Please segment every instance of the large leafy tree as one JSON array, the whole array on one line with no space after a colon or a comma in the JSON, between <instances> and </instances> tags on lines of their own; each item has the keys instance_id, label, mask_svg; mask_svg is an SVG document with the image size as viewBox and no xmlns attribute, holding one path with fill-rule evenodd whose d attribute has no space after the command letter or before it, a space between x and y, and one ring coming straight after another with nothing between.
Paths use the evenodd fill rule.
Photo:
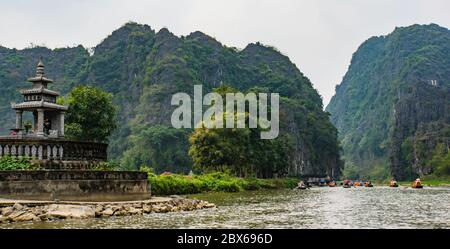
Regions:
<instances>
[{"instance_id":1,"label":"large leafy tree","mask_svg":"<svg viewBox=\"0 0 450 249\"><path fill-rule=\"evenodd\" d=\"M189 153L196 169L207 172L216 171L227 171L237 176L256 176L264 178L272 178L274 174L285 175L287 172L289 157L292 147L289 138L285 135L272 140L260 140L260 130L247 128L243 129L236 129L218 128L210 129L203 127L194 131L189 139L191 145Z\"/></svg>"},{"instance_id":2,"label":"large leafy tree","mask_svg":"<svg viewBox=\"0 0 450 249\"><path fill-rule=\"evenodd\" d=\"M195 167L199 170L207 172L216 171L227 171L237 176L256 176L264 178L272 178L274 174L283 175L287 174L289 157L293 149L288 135L284 135L272 140L264 140L260 139L261 128L243 128L239 129L223 128L207 128L203 126L192 133L189 139L190 147L189 154L192 158ZM224 97L227 92L233 93L238 91L224 85L214 90ZM225 124L226 115L231 115L225 112L222 115ZM249 115L245 113L247 125ZM234 116L236 121L236 113L235 111Z\"/></svg>"},{"instance_id":3,"label":"large leafy tree","mask_svg":"<svg viewBox=\"0 0 450 249\"><path fill-rule=\"evenodd\" d=\"M62 97L58 99L58 103L67 105L69 106L69 110L66 115L65 133L68 138L77 140L103 142L107 142L109 136L116 127L116 119L115 121L116 108L112 101L113 95L97 88L89 86L77 86L68 95L67 97Z\"/></svg>"},{"instance_id":4,"label":"large leafy tree","mask_svg":"<svg viewBox=\"0 0 450 249\"><path fill-rule=\"evenodd\" d=\"M130 136L133 147L125 153L122 163L122 167L125 169L132 170L139 169L139 167L146 166L151 167L157 173L161 173L165 171L176 172L189 173L191 162L189 157L184 150L188 143L187 140L189 132L188 130L183 130L165 126L163 125L155 125L157 126L144 127L140 128L141 132L136 135Z\"/></svg>"},{"instance_id":5,"label":"large leafy tree","mask_svg":"<svg viewBox=\"0 0 450 249\"><path fill-rule=\"evenodd\" d=\"M441 177L446 176L450 176L450 150L448 150L446 145L443 143L439 143L434 150L432 159L428 162L433 168L434 174L437 176Z\"/></svg>"}]
</instances>

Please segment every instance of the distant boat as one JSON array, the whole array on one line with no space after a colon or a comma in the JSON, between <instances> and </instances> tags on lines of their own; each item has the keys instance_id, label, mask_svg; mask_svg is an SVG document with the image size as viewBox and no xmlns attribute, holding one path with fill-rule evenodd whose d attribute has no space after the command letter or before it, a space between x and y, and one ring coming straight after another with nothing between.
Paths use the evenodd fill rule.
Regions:
<instances>
[{"instance_id":1,"label":"distant boat","mask_svg":"<svg viewBox=\"0 0 450 249\"><path fill-rule=\"evenodd\" d=\"M391 180L389 186L390 187L398 187L399 186L396 180L394 179L396 178L391 178Z\"/></svg>"},{"instance_id":2,"label":"distant boat","mask_svg":"<svg viewBox=\"0 0 450 249\"><path fill-rule=\"evenodd\" d=\"M365 182L364 185L366 187L373 187L373 184L370 182Z\"/></svg>"},{"instance_id":3,"label":"distant boat","mask_svg":"<svg viewBox=\"0 0 450 249\"><path fill-rule=\"evenodd\" d=\"M306 189L307 189L310 187L302 181L301 182L300 181L295 189L303 189L301 190Z\"/></svg>"},{"instance_id":4,"label":"distant boat","mask_svg":"<svg viewBox=\"0 0 450 249\"><path fill-rule=\"evenodd\" d=\"M363 183L359 181L356 181L356 183L355 181L353 185L356 186L363 186Z\"/></svg>"},{"instance_id":5,"label":"distant boat","mask_svg":"<svg viewBox=\"0 0 450 249\"><path fill-rule=\"evenodd\" d=\"M343 183L343 188L349 188L353 185L351 181L349 180L344 180Z\"/></svg>"},{"instance_id":6,"label":"distant boat","mask_svg":"<svg viewBox=\"0 0 450 249\"><path fill-rule=\"evenodd\" d=\"M412 187L413 188L421 189L423 188L423 184L422 186L420 178L418 178L413 182Z\"/></svg>"}]
</instances>

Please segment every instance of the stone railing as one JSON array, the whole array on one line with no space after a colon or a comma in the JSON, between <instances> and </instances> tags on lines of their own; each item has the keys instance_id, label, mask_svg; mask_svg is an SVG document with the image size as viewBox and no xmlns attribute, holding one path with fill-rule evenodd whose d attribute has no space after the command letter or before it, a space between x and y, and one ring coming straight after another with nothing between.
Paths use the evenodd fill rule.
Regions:
<instances>
[{"instance_id":1,"label":"stone railing","mask_svg":"<svg viewBox=\"0 0 450 249\"><path fill-rule=\"evenodd\" d=\"M53 168L57 169L66 168L72 169L76 168L83 169L88 168L93 165L107 160L107 144L91 142L84 142L61 139L52 139L48 138L42 139L23 138L11 137L2 137L0 140L0 157L6 156L19 157L28 157L35 160L45 168Z\"/></svg>"}]
</instances>

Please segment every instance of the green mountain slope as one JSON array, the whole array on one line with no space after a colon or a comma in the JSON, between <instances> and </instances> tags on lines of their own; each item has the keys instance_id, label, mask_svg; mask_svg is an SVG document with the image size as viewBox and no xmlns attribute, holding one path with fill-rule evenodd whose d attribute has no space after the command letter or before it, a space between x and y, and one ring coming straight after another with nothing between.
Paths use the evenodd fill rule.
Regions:
<instances>
[{"instance_id":1,"label":"green mountain slope","mask_svg":"<svg viewBox=\"0 0 450 249\"><path fill-rule=\"evenodd\" d=\"M0 114L0 123L4 131L13 124L13 114L7 103L20 98L16 92L18 86L23 86L25 78L33 73L34 65L40 56L44 57L49 76L55 79L55 88L65 93L76 84L94 85L114 94L114 100L119 108L119 127L110 139L109 158L120 161L125 168L136 169L143 165L152 167L159 172L166 171L189 172L192 162L188 155L188 137L192 130L177 130L172 128L170 122L171 113L176 107L170 105L171 95L178 92L193 93L193 85L202 84L204 95L223 84L231 86L244 92L251 90L262 92L278 92L281 96L281 133L279 138L292 148L288 158L284 158L286 166L285 171L273 173L294 175L307 174L331 174L338 177L340 164L336 130L329 120L328 114L323 111L322 100L309 81L287 57L279 53L276 49L259 44L250 44L243 50L224 46L213 38L197 31L187 36L177 37L165 28L156 32L146 25L129 23L114 32L96 47L91 57L83 47L64 49L50 50L43 48L35 48L23 50L0 49L0 65L6 65L0 69L0 86L10 89L3 97L4 104ZM23 68L12 75L9 68ZM21 56L11 56L12 52Z\"/></svg>"},{"instance_id":2,"label":"green mountain slope","mask_svg":"<svg viewBox=\"0 0 450 249\"><path fill-rule=\"evenodd\" d=\"M396 28L394 32L386 36L374 37L364 42L353 56L350 66L340 85L336 87L336 94L332 99L326 110L332 114L331 121L339 130L347 167L361 176L387 177L391 174L400 179L405 179L432 172L432 168L428 167L427 162L436 144L449 141L445 128L450 124L450 92L450 31L437 25L415 25L403 28ZM440 127L442 135L424 136L432 127ZM424 149L421 143L427 144Z\"/></svg>"}]
</instances>

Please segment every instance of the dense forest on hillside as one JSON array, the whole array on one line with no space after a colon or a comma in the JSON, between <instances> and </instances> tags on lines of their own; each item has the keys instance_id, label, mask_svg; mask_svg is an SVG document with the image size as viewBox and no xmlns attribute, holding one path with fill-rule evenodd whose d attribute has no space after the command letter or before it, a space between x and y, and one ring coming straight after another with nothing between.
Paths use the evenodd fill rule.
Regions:
<instances>
[{"instance_id":1,"label":"dense forest on hillside","mask_svg":"<svg viewBox=\"0 0 450 249\"><path fill-rule=\"evenodd\" d=\"M120 163L126 169L138 169L142 166L152 167L156 172L170 171L188 173L192 168L193 163L188 154L189 146L188 138L193 130L178 130L171 127L170 116L175 107L170 104L172 93L185 92L192 95L194 84L201 84L205 94L222 85L226 85L243 92L280 92L280 135L276 142L286 147L285 157L277 159L285 166L270 174L284 175L327 174L337 177L340 172L339 146L337 140L337 130L329 120L329 115L323 111L322 99L309 81L290 60L275 49L258 43L250 44L241 50L223 45L211 37L198 31L179 38L164 28L156 32L146 25L128 23L111 34L96 47L92 56L83 46L50 50L43 47L35 47L22 50L11 49L0 47L0 85L2 89L0 100L0 130L5 133L13 124L14 120L9 102L21 100L17 90L26 86L25 78L33 74L38 59L42 56L45 64L47 75L56 81L51 87L66 94L77 85L91 85L112 93L114 102L118 108L118 127L109 140L109 159ZM254 165L261 168L266 165Z\"/></svg>"},{"instance_id":2,"label":"dense forest on hillside","mask_svg":"<svg viewBox=\"0 0 450 249\"><path fill-rule=\"evenodd\" d=\"M362 44L353 56L350 66L341 84L336 87L336 94L332 99L326 110L332 114L331 121L339 130L345 157L346 174L355 177L371 177L385 179L391 175L401 179L410 179L420 175L432 174L435 170L433 168L432 157L438 145L444 148L447 154L450 143L450 30L433 24L431 25L414 25L409 27L397 28L390 35L371 38Z\"/></svg>"}]
</instances>

